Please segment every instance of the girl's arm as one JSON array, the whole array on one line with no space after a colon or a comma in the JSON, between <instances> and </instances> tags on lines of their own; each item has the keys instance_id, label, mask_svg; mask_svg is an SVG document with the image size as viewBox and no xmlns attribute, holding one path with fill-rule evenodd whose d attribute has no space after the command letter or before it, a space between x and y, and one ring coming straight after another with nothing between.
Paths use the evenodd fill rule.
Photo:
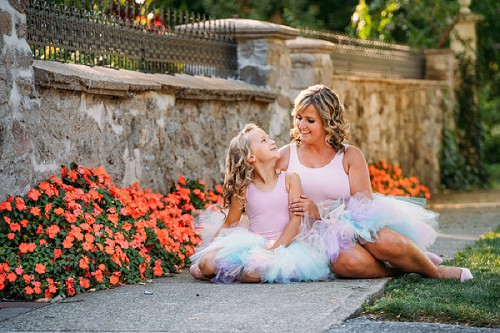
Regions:
<instances>
[{"instance_id":1,"label":"girl's arm","mask_svg":"<svg viewBox=\"0 0 500 333\"><path fill-rule=\"evenodd\" d=\"M272 250L282 245L288 246L298 234L300 229L301 220L301 216L290 214L290 221L287 225L278 239L275 243L270 249ZM299 176L295 173L290 172L285 175L285 180L288 193L288 198L289 202L299 197L302 192L301 184Z\"/></svg>"},{"instance_id":2,"label":"girl's arm","mask_svg":"<svg viewBox=\"0 0 500 333\"><path fill-rule=\"evenodd\" d=\"M214 238L218 236L221 230L221 229L230 228L240 220L242 214L243 208L243 206L240 201L236 195L233 195L229 209L228 213L222 225L221 226L214 235Z\"/></svg>"}]
</instances>

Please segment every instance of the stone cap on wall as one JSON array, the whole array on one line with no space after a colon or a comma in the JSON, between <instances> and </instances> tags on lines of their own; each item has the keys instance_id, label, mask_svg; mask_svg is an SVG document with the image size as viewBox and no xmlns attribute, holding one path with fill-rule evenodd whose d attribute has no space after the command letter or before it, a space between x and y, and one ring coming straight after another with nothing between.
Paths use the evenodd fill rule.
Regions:
<instances>
[{"instance_id":1,"label":"stone cap on wall","mask_svg":"<svg viewBox=\"0 0 500 333\"><path fill-rule=\"evenodd\" d=\"M291 39L295 38L300 34L299 30L291 27L268 22L249 19L224 19L215 21L227 24L234 25L235 29L235 35L237 40L271 38L284 39Z\"/></svg>"},{"instance_id":2,"label":"stone cap on wall","mask_svg":"<svg viewBox=\"0 0 500 333\"><path fill-rule=\"evenodd\" d=\"M171 92L179 99L222 100L229 101L250 99L267 103L273 103L278 96L263 88L238 80L215 78L182 74L171 75L163 74L149 74L140 72L102 67L93 67L82 65L36 60L33 65L35 74L35 82L38 87L88 92L94 94L116 96L131 96L135 93L151 91Z\"/></svg>"},{"instance_id":3,"label":"stone cap on wall","mask_svg":"<svg viewBox=\"0 0 500 333\"><path fill-rule=\"evenodd\" d=\"M328 41L317 39L308 38L300 37L294 38L296 39L286 41L286 44L292 53L329 53L336 47L333 43Z\"/></svg>"}]
</instances>

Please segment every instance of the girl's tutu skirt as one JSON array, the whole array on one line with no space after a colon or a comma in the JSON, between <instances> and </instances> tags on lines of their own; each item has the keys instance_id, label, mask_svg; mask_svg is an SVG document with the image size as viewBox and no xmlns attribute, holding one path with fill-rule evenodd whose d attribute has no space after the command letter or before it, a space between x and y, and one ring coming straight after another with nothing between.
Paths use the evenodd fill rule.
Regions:
<instances>
[{"instance_id":1,"label":"girl's tutu skirt","mask_svg":"<svg viewBox=\"0 0 500 333\"><path fill-rule=\"evenodd\" d=\"M341 252L352 248L355 242L376 242L378 233L382 228L387 227L413 240L420 248L425 249L432 245L437 237L438 219L439 214L425 209L425 199L387 196L379 194L374 194L372 199L362 194L356 194L346 202L332 200L321 202L318 206L322 219L314 222L311 228L310 233L305 239L311 246L323 248L331 262L335 262Z\"/></svg>"},{"instance_id":2,"label":"girl's tutu skirt","mask_svg":"<svg viewBox=\"0 0 500 333\"><path fill-rule=\"evenodd\" d=\"M274 242L252 232L246 227L237 226L229 229L222 229L218 236L210 240L210 233L215 230L214 225L220 226L224 218L224 214L206 210L199 218L202 226L202 244L191 258L192 264L196 264L204 255L213 256L216 269L216 275L211 281L221 283L228 283L239 282L245 274L258 274L263 282L275 283L284 283L304 281L316 281L328 279L331 273L328 260L325 253L316 249L301 241L294 241L287 246L281 246L273 250L268 250Z\"/></svg>"}]
</instances>

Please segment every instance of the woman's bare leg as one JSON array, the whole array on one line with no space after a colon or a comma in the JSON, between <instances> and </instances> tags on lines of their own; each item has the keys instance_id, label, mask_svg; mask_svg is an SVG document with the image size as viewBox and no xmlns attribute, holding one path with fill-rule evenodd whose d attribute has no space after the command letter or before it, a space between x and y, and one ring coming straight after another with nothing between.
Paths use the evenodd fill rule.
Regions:
<instances>
[{"instance_id":1,"label":"woman's bare leg","mask_svg":"<svg viewBox=\"0 0 500 333\"><path fill-rule=\"evenodd\" d=\"M378 278L392 276L398 273L397 270L387 267L382 261L378 260L364 248L360 245L356 243L353 248L342 252L336 261L331 265L333 270L336 275L347 278Z\"/></svg>"},{"instance_id":2,"label":"woman's bare leg","mask_svg":"<svg viewBox=\"0 0 500 333\"><path fill-rule=\"evenodd\" d=\"M411 272L418 273L431 278L452 278L459 279L462 271L459 267L436 267L427 256L424 251L417 246L411 239L386 227L379 231L376 242L368 242L362 245L370 253L376 258L389 263L398 270L405 272Z\"/></svg>"}]
</instances>

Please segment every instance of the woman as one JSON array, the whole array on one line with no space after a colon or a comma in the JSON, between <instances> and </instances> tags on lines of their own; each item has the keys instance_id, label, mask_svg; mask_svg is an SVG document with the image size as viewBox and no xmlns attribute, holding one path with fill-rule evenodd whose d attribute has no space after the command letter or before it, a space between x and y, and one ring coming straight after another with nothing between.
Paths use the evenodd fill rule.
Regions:
<instances>
[{"instance_id":1,"label":"woman","mask_svg":"<svg viewBox=\"0 0 500 333\"><path fill-rule=\"evenodd\" d=\"M328 253L333 271L339 276L353 278L373 278L391 276L401 272L415 272L431 278L452 278L464 281L472 278L470 271L464 268L439 266L438 256L424 252L424 248L432 244L436 236L431 224L438 215L414 204L378 195L372 196L367 163L361 151L356 147L344 144L345 140L349 139L348 123L344 118L344 109L335 93L326 86L316 85L302 91L295 100L293 109L294 127L291 131L292 143L280 149L281 158L277 163L278 168L296 173L300 176L304 195L290 203L290 213L312 217L316 220L314 224L327 243L331 241L335 248ZM328 199L337 201L336 209L331 209L328 217L318 209L318 205ZM407 228L416 227L420 228L408 231ZM340 239L346 235L350 236L349 239ZM411 220L414 224L404 221ZM338 206L342 202L347 204Z\"/></svg>"}]
</instances>

